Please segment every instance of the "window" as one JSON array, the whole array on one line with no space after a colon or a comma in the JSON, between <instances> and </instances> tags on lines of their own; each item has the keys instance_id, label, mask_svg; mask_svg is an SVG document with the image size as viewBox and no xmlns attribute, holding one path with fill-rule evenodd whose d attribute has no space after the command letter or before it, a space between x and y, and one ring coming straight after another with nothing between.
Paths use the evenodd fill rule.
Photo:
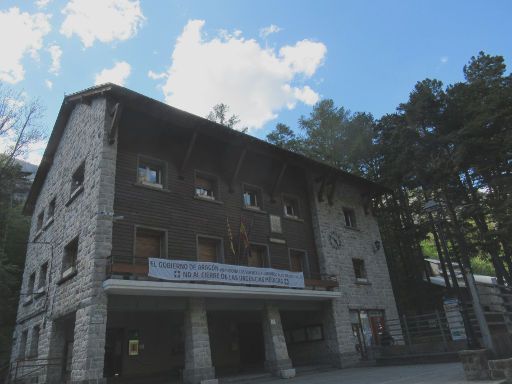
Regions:
<instances>
[{"instance_id":1,"label":"window","mask_svg":"<svg viewBox=\"0 0 512 384\"><path fill-rule=\"evenodd\" d=\"M31 340L29 352L29 357L36 357L38 356L38 352L40 333L40 326L38 325L34 327L33 326Z\"/></svg>"},{"instance_id":2,"label":"window","mask_svg":"<svg viewBox=\"0 0 512 384\"><path fill-rule=\"evenodd\" d=\"M73 174L72 177L72 183L71 194L77 193L77 191L82 189L84 181L85 171L85 163L84 161Z\"/></svg>"},{"instance_id":3,"label":"window","mask_svg":"<svg viewBox=\"0 0 512 384\"><path fill-rule=\"evenodd\" d=\"M145 262L147 261L143 260L151 257L154 258L166 257L166 235L165 231L140 227L136 227L135 253L136 261Z\"/></svg>"},{"instance_id":4,"label":"window","mask_svg":"<svg viewBox=\"0 0 512 384\"><path fill-rule=\"evenodd\" d=\"M43 226L44 216L44 211L42 211L37 217L37 222L36 229L37 231L41 231Z\"/></svg>"},{"instance_id":5,"label":"window","mask_svg":"<svg viewBox=\"0 0 512 384\"><path fill-rule=\"evenodd\" d=\"M299 206L298 199L294 197L288 196L283 196L283 201L284 215L288 217L294 218L298 218L300 216L299 211Z\"/></svg>"},{"instance_id":6,"label":"window","mask_svg":"<svg viewBox=\"0 0 512 384\"><path fill-rule=\"evenodd\" d=\"M137 181L141 184L147 185L158 188L164 188L165 167L164 163L156 160L151 160L143 158L139 158L138 171Z\"/></svg>"},{"instance_id":7,"label":"window","mask_svg":"<svg viewBox=\"0 0 512 384\"><path fill-rule=\"evenodd\" d=\"M28 301L32 300L32 296L34 293L35 281L36 277L36 273L34 271L29 277L26 295L26 301Z\"/></svg>"},{"instance_id":8,"label":"window","mask_svg":"<svg viewBox=\"0 0 512 384\"><path fill-rule=\"evenodd\" d=\"M76 270L77 263L78 247L78 238L73 239L64 249L64 254L62 266L62 274L61 272L62 279L72 275Z\"/></svg>"},{"instance_id":9,"label":"window","mask_svg":"<svg viewBox=\"0 0 512 384\"><path fill-rule=\"evenodd\" d=\"M18 359L24 359L25 357L26 348L28 337L28 330L24 330L26 331L23 331L21 337L18 352Z\"/></svg>"},{"instance_id":10,"label":"window","mask_svg":"<svg viewBox=\"0 0 512 384\"><path fill-rule=\"evenodd\" d=\"M214 200L218 198L217 180L214 176L203 174L205 173L196 173L195 180L195 195L199 197Z\"/></svg>"},{"instance_id":11,"label":"window","mask_svg":"<svg viewBox=\"0 0 512 384\"><path fill-rule=\"evenodd\" d=\"M348 227L356 228L356 222L355 213L353 209L345 208L343 208L343 212L345 220L345 225Z\"/></svg>"},{"instance_id":12,"label":"window","mask_svg":"<svg viewBox=\"0 0 512 384\"><path fill-rule=\"evenodd\" d=\"M258 188L245 185L244 184L243 191L243 202L245 207L253 209L261 209L262 207L261 190Z\"/></svg>"},{"instance_id":13,"label":"window","mask_svg":"<svg viewBox=\"0 0 512 384\"><path fill-rule=\"evenodd\" d=\"M48 217L47 222L48 222L52 219L53 219L55 211L56 202L56 198L54 198L50 201L48 209Z\"/></svg>"},{"instance_id":14,"label":"window","mask_svg":"<svg viewBox=\"0 0 512 384\"><path fill-rule=\"evenodd\" d=\"M309 325L302 327L289 330L285 330L285 336L287 343L293 344L294 343L299 343L316 341L320 341L324 339L323 325Z\"/></svg>"},{"instance_id":15,"label":"window","mask_svg":"<svg viewBox=\"0 0 512 384\"><path fill-rule=\"evenodd\" d=\"M221 239L206 237L199 236L197 239L197 257L198 261L205 262L218 262L221 260L222 250L222 243Z\"/></svg>"},{"instance_id":16,"label":"window","mask_svg":"<svg viewBox=\"0 0 512 384\"><path fill-rule=\"evenodd\" d=\"M290 271L295 272L306 272L305 268L306 254L304 251L298 250L290 249L289 253L290 259Z\"/></svg>"},{"instance_id":17,"label":"window","mask_svg":"<svg viewBox=\"0 0 512 384\"><path fill-rule=\"evenodd\" d=\"M247 257L247 265L251 267L266 267L268 263L268 251L266 246L262 245L251 244L249 249L249 253Z\"/></svg>"},{"instance_id":18,"label":"window","mask_svg":"<svg viewBox=\"0 0 512 384\"><path fill-rule=\"evenodd\" d=\"M43 264L40 269L38 287L38 292L43 290L45 288L47 279L48 267L48 262L47 262Z\"/></svg>"},{"instance_id":19,"label":"window","mask_svg":"<svg viewBox=\"0 0 512 384\"><path fill-rule=\"evenodd\" d=\"M367 277L364 260L360 259L352 259L355 276L357 280L365 280L368 278Z\"/></svg>"}]
</instances>

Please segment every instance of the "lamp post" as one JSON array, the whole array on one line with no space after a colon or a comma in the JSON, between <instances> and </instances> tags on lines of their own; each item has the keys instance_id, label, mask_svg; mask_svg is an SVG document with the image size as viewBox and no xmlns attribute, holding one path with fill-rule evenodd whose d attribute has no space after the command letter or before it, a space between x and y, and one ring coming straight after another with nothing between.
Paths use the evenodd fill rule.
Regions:
<instances>
[{"instance_id":1,"label":"lamp post","mask_svg":"<svg viewBox=\"0 0 512 384\"><path fill-rule=\"evenodd\" d=\"M428 213L433 226L433 230L437 231L446 260L446 262L452 282L452 286L459 302L462 308L460 310L463 322L467 340L468 348L478 347L478 343L469 319L467 308L462 296L462 295L455 271L452 264L443 225L443 217L444 217L441 204L432 199L425 202L423 210ZM462 266L459 259L459 264L462 268L461 272L467 287L468 287L475 311L475 315L481 309L479 300L475 301L473 293L473 289L470 288L470 284L475 282L471 274L471 278L467 278L466 272L466 268ZM437 219L434 218L434 213L437 213Z\"/></svg>"}]
</instances>

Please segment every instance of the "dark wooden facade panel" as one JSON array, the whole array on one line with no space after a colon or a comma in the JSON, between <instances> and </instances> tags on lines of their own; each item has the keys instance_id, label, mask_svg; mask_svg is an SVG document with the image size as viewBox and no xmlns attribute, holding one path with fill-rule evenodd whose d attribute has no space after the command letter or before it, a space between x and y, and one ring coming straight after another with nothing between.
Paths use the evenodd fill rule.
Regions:
<instances>
[{"instance_id":1,"label":"dark wooden facade panel","mask_svg":"<svg viewBox=\"0 0 512 384\"><path fill-rule=\"evenodd\" d=\"M193 132L182 132L169 125L160 124L126 113L119 130L118 151L116 175L116 193L114 206L115 214L124 218L114 222L112 255L114 259L130 262L133 258L135 225L167 231L168 258L196 260L197 254L196 247L197 235L203 235L223 238L224 261L228 263L239 263L239 257L232 254L228 235L227 220L230 224L235 250L243 249L243 242L239 241L241 219L246 226L250 242L267 245L272 267L283 268L289 265L288 247L307 251L310 272L319 272L313 234L306 181L303 170L288 165L273 202L270 196L282 167L283 161L258 154L248 149L231 193L228 188L243 149L198 134L198 136L180 179L180 173L187 147ZM166 163L166 184L163 190L154 190L136 184L137 160L140 155L150 157ZM299 198L301 220L282 219L283 234L270 234L269 214L283 216L282 192ZM215 202L201 200L194 197L194 183L196 170L215 176L219 195ZM242 194L244 183L261 188L262 212L254 212L244 208ZM270 238L285 239L286 245L271 243Z\"/></svg>"}]
</instances>

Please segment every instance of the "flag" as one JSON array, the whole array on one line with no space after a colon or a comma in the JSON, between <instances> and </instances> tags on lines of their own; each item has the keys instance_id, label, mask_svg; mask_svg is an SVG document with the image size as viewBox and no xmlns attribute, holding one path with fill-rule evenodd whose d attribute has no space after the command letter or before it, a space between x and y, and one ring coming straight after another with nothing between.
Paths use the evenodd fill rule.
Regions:
<instances>
[{"instance_id":1,"label":"flag","mask_svg":"<svg viewBox=\"0 0 512 384\"><path fill-rule=\"evenodd\" d=\"M230 245L230 248L233 254L234 257L236 254L234 247L233 238L231 229L228 217L226 215L226 218L227 228Z\"/></svg>"},{"instance_id":2,"label":"flag","mask_svg":"<svg viewBox=\"0 0 512 384\"><path fill-rule=\"evenodd\" d=\"M246 249L249 248L249 240L248 235L244 221L241 218L240 227L240 235L244 244L244 248Z\"/></svg>"}]
</instances>

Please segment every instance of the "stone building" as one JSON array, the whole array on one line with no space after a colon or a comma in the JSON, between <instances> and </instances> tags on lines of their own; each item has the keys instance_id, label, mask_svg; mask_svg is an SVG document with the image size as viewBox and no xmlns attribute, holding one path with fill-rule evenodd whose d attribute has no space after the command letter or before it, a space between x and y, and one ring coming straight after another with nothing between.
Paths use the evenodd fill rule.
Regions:
<instances>
[{"instance_id":1,"label":"stone building","mask_svg":"<svg viewBox=\"0 0 512 384\"><path fill-rule=\"evenodd\" d=\"M33 215L12 353L11 374L22 381L89 383L143 379L142 383L182 381L186 383L214 382L218 377L247 372L267 371L284 378L293 376L299 365L328 364L342 368L359 364L379 342L387 320L398 317L377 222L371 211L372 198L387 191L381 186L172 107L116 85L108 84L88 89L65 97L25 206L25 214Z\"/></svg>"}]
</instances>

